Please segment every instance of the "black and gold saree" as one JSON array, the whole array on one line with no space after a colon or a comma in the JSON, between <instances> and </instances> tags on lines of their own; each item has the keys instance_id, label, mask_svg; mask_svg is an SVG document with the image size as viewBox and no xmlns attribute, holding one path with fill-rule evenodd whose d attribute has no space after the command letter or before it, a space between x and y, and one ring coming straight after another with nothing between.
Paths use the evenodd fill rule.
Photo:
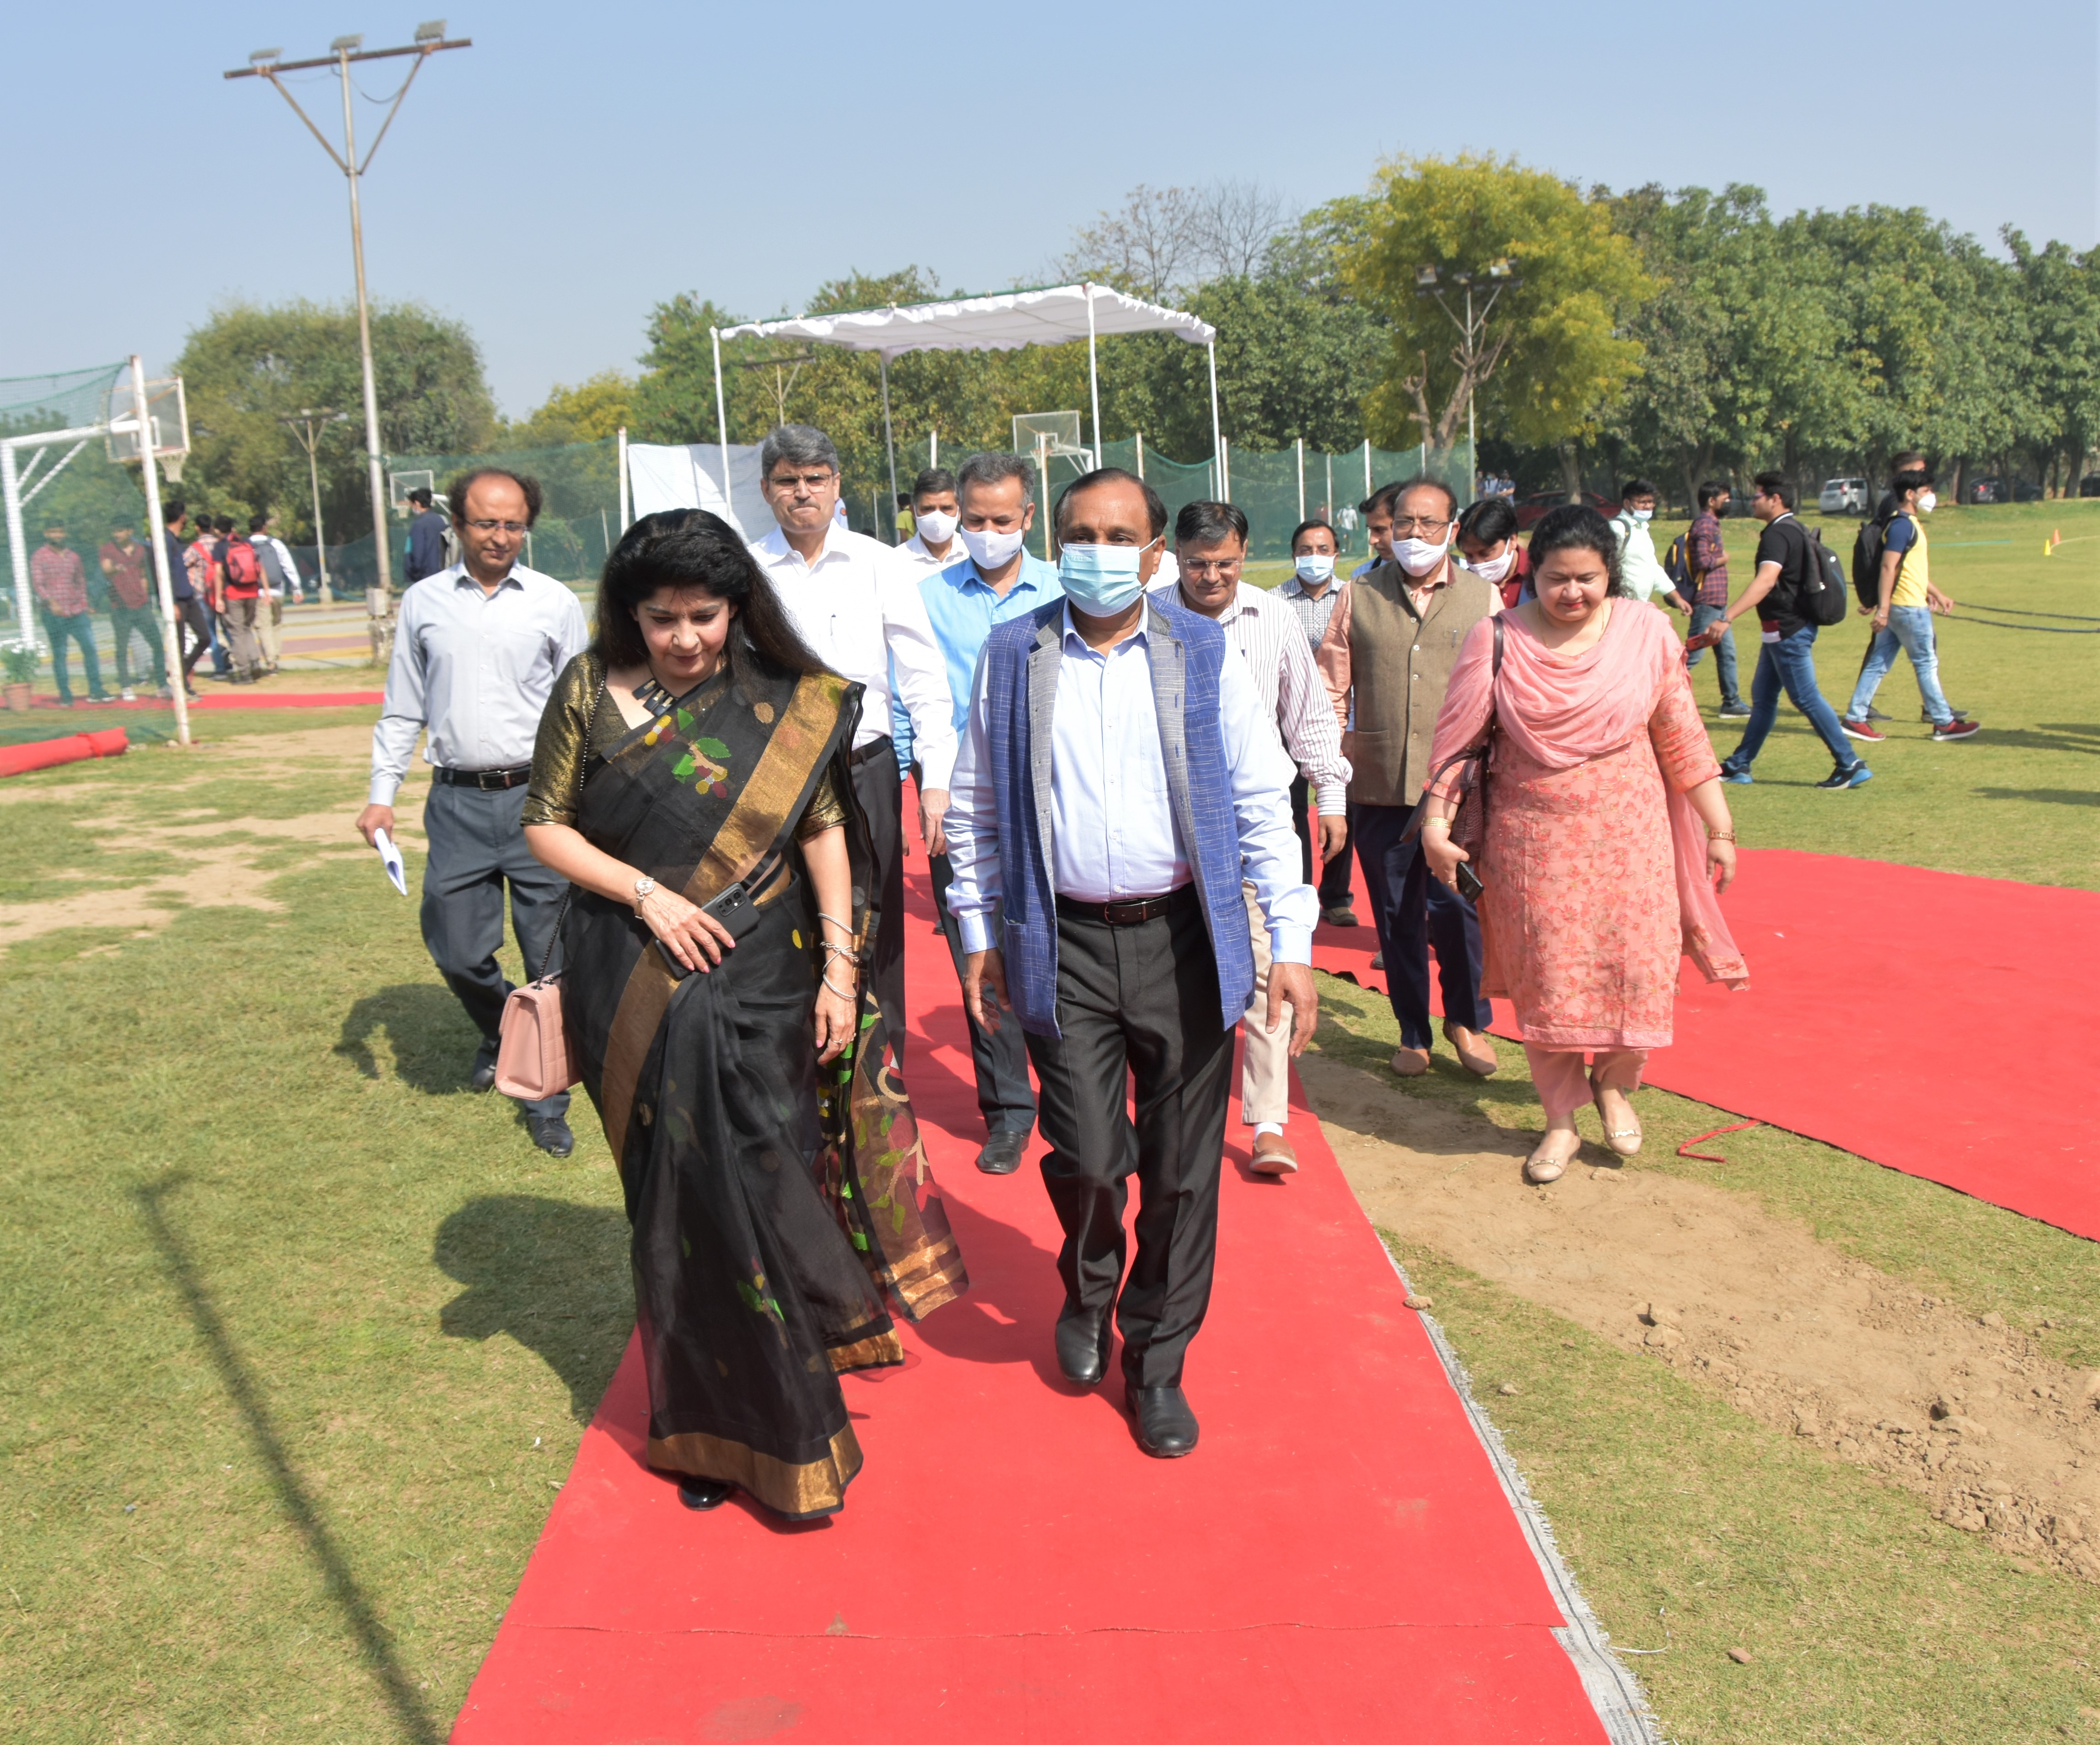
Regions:
<instances>
[{"instance_id":1,"label":"black and gold saree","mask_svg":"<svg viewBox=\"0 0 2100 1745\"><path fill-rule=\"evenodd\" d=\"M561 932L564 1016L622 1178L631 1226L637 1309L651 1395L650 1464L735 1483L781 1515L800 1518L836 1512L862 1461L836 1373L903 1360L887 1304L914 1321L967 1289L964 1265L932 1182L882 1016L863 976L856 1044L820 1069L811 1030L820 966L814 899L796 839L843 813L852 871L856 947L873 938L875 879L846 765L861 690L832 675L768 677L719 672L638 729L603 703L589 748L576 826L589 841L701 905L776 860L781 870L756 891L760 919L711 972L680 973L627 905L579 891ZM540 745L566 717L576 744L601 670L587 654L557 685Z\"/></svg>"}]
</instances>

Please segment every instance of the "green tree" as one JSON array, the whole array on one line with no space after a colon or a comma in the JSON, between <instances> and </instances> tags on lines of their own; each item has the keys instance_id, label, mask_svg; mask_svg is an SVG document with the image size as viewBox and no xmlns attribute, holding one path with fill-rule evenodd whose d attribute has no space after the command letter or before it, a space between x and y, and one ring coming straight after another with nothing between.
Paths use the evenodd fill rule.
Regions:
<instances>
[{"instance_id":1,"label":"green tree","mask_svg":"<svg viewBox=\"0 0 2100 1745\"><path fill-rule=\"evenodd\" d=\"M2037 251L2020 231L2009 227L2001 232L2018 279L2026 325L2021 372L2035 411L2034 445L2039 456L2058 469L2058 494L2076 495L2086 456L2100 446L2100 251L2080 255L2054 240Z\"/></svg>"},{"instance_id":2,"label":"green tree","mask_svg":"<svg viewBox=\"0 0 2100 1745\"><path fill-rule=\"evenodd\" d=\"M1641 346L1619 328L1652 291L1633 245L1613 229L1610 209L1552 175L1495 157L1465 155L1456 159L1401 158L1380 170L1369 204L1363 241L1348 258L1348 284L1389 330L1384 368L1366 407L1372 438L1387 446L1449 447L1465 421L1468 397L1477 397L1495 425L1523 443L1556 444L1594 435L1610 403L1640 368ZM1468 354L1439 300L1416 295L1421 268L1477 271L1501 258L1515 262L1523 283L1500 293L1479 345Z\"/></svg>"},{"instance_id":3,"label":"green tree","mask_svg":"<svg viewBox=\"0 0 2100 1745\"><path fill-rule=\"evenodd\" d=\"M617 369L597 373L575 386L555 384L541 405L523 421L501 424L494 438L498 445L507 447L539 447L603 440L615 436L620 427L632 425L635 415L636 383Z\"/></svg>"},{"instance_id":4,"label":"green tree","mask_svg":"<svg viewBox=\"0 0 2100 1745\"><path fill-rule=\"evenodd\" d=\"M181 492L193 505L237 517L270 509L280 513L295 539L311 540L311 493L306 454L280 418L302 408L324 407L352 414L348 421L328 426L320 450L324 514L332 541L364 536L373 527L364 452L360 348L355 308L298 302L268 307L239 303L222 307L189 334L175 368L186 381L194 444ZM377 306L373 311L373 341L382 440L389 453L464 452L484 447L495 430L494 412L478 348L465 326L413 303Z\"/></svg>"}]
</instances>

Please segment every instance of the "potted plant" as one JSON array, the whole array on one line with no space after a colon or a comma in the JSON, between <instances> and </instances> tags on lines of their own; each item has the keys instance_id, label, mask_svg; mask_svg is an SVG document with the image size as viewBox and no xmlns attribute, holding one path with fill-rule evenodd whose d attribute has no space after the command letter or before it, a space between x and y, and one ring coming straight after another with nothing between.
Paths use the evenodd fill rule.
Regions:
<instances>
[{"instance_id":1,"label":"potted plant","mask_svg":"<svg viewBox=\"0 0 2100 1745\"><path fill-rule=\"evenodd\" d=\"M4 696L7 710L27 713L32 707L32 685L40 660L39 652L33 644L7 647L0 652L0 665L4 667L6 681Z\"/></svg>"}]
</instances>

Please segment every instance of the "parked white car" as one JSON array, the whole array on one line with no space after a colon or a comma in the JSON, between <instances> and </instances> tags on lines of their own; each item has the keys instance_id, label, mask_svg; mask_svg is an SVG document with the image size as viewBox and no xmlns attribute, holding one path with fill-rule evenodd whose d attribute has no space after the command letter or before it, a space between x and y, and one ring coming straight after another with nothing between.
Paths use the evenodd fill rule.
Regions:
<instances>
[{"instance_id":1,"label":"parked white car","mask_svg":"<svg viewBox=\"0 0 2100 1745\"><path fill-rule=\"evenodd\" d=\"M1859 477L1827 479L1822 486L1819 500L1819 510L1826 514L1851 513L1864 515L1868 512L1869 486L1866 479Z\"/></svg>"}]
</instances>

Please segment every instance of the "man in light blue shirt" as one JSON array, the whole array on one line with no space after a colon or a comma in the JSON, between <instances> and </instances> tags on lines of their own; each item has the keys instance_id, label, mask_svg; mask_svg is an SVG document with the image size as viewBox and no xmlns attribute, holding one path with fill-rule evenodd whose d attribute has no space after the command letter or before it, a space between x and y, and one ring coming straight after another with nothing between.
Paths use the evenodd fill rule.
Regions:
<instances>
[{"instance_id":1,"label":"man in light blue shirt","mask_svg":"<svg viewBox=\"0 0 2100 1745\"><path fill-rule=\"evenodd\" d=\"M469 1079L476 1091L493 1088L501 1013L510 989L496 956L502 943L505 885L527 975L537 976L547 957L566 880L540 864L526 846L521 826L537 728L555 679L589 639L580 605L567 586L516 562L542 500L537 483L494 468L473 470L450 493L464 561L413 584L403 593L382 716L374 729L369 799L355 826L369 844L380 829L395 834L394 801L421 734L433 777L421 820L428 844L420 919L434 961L483 1037ZM565 1092L524 1104L533 1143L557 1157L571 1154Z\"/></svg>"},{"instance_id":2,"label":"man in light blue shirt","mask_svg":"<svg viewBox=\"0 0 2100 1745\"><path fill-rule=\"evenodd\" d=\"M917 576L915 584L944 661L959 734L968 715L973 680L984 642L994 626L1036 610L1063 593L1053 566L1027 553L1025 542L1033 521L1035 475L1030 462L1010 454L982 453L970 457L958 472L955 486L960 521L957 535L967 555L944 569ZM1010 1174L1018 1166L1036 1117L1026 1047L1017 1025L990 1033L972 1019L972 1051L979 1104L988 1135L977 1164L986 1174ZM960 984L965 968L959 923L946 904L954 873L939 821L945 813L929 809L933 829L929 847L935 904Z\"/></svg>"}]
</instances>

